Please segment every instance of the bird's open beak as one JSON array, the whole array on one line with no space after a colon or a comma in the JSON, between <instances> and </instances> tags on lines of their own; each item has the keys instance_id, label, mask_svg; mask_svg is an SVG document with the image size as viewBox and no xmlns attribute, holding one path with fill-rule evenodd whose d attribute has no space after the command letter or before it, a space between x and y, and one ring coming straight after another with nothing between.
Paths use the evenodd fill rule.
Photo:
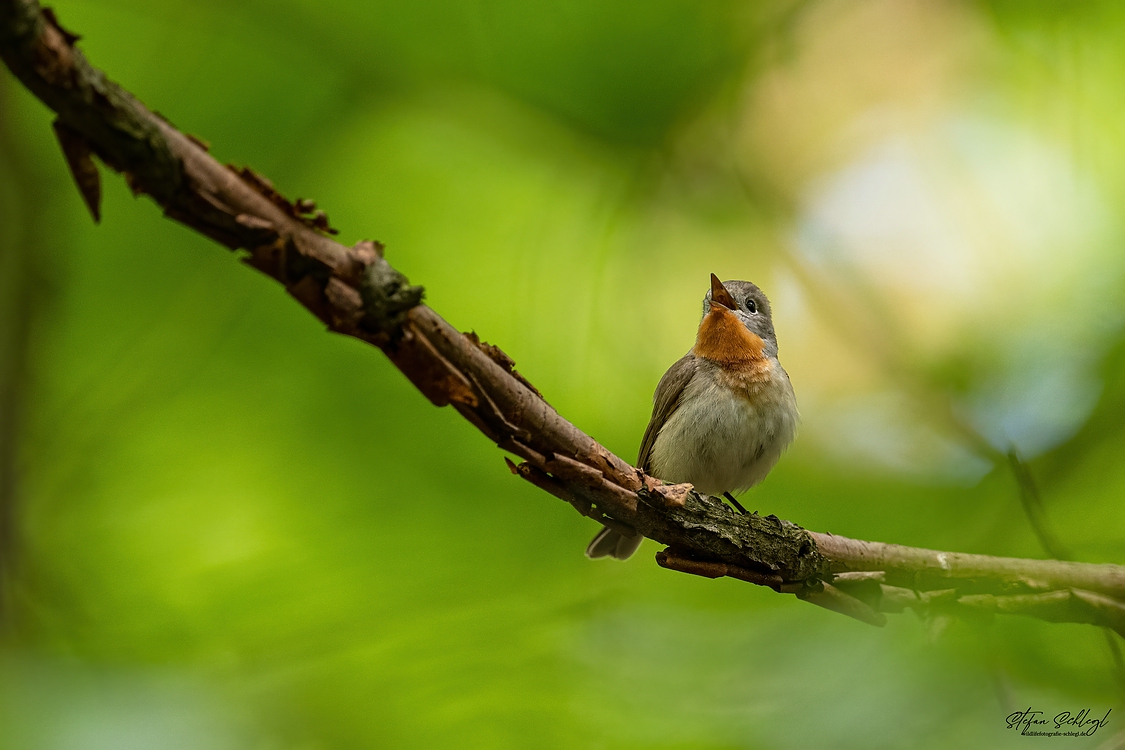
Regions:
<instances>
[{"instance_id":1,"label":"bird's open beak","mask_svg":"<svg viewBox=\"0 0 1125 750\"><path fill-rule=\"evenodd\" d=\"M737 309L737 304L716 275L711 273L711 301L712 305L718 304L728 309L733 310Z\"/></svg>"}]
</instances>

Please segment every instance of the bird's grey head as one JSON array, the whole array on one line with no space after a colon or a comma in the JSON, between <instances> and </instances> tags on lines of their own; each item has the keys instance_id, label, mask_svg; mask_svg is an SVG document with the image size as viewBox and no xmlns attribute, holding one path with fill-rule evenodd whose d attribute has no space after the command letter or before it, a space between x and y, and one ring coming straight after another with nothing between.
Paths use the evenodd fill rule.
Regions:
<instances>
[{"instance_id":1,"label":"bird's grey head","mask_svg":"<svg viewBox=\"0 0 1125 750\"><path fill-rule=\"evenodd\" d=\"M741 280L721 281L721 285L735 302L734 313L750 331L761 337L766 344L766 355L777 357L777 342L772 321L770 304L765 294L753 283ZM717 278L712 275L712 289L707 292L703 301L703 316L710 312L712 299L716 291Z\"/></svg>"}]
</instances>

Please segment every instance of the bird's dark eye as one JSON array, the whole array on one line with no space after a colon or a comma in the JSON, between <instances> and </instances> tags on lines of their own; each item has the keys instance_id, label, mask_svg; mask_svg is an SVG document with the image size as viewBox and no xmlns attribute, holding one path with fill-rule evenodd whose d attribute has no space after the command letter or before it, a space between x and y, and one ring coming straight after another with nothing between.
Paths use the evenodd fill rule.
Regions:
<instances>
[{"instance_id":1,"label":"bird's dark eye","mask_svg":"<svg viewBox=\"0 0 1125 750\"><path fill-rule=\"evenodd\" d=\"M752 299L747 299L746 303L746 307L749 313L753 314L757 312L756 302Z\"/></svg>"}]
</instances>

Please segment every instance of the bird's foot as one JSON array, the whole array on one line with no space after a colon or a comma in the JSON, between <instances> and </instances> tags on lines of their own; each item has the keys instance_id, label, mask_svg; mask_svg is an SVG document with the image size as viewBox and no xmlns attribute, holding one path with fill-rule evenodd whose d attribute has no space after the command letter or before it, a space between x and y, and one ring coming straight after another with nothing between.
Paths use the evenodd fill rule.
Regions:
<instances>
[{"instance_id":1,"label":"bird's foot","mask_svg":"<svg viewBox=\"0 0 1125 750\"><path fill-rule=\"evenodd\" d=\"M728 491L722 494L740 513L745 515L749 513Z\"/></svg>"}]
</instances>

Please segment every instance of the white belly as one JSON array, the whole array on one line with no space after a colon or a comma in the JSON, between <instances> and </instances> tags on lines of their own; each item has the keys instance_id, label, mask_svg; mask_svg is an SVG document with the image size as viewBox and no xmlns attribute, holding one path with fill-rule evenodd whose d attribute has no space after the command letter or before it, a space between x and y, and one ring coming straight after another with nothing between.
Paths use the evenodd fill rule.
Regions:
<instances>
[{"instance_id":1,"label":"white belly","mask_svg":"<svg viewBox=\"0 0 1125 750\"><path fill-rule=\"evenodd\" d=\"M712 495L746 490L765 478L795 434L797 418L796 404L788 378L778 367L770 381L756 385L749 399L717 385L711 379L697 375L686 387L681 404L665 422L654 443L650 463L653 475L669 483L691 482L699 492Z\"/></svg>"}]
</instances>

